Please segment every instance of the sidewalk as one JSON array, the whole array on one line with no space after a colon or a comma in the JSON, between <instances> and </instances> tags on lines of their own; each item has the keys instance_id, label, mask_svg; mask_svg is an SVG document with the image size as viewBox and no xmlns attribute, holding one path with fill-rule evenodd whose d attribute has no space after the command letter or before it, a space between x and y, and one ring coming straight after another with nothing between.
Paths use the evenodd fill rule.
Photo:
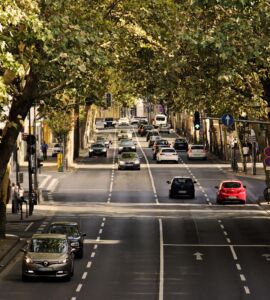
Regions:
<instances>
[{"instance_id":1,"label":"sidewalk","mask_svg":"<svg viewBox=\"0 0 270 300\"><path fill-rule=\"evenodd\" d=\"M4 270L4 269L17 253L21 247L22 248L25 245L26 241L19 236L12 233L12 224L16 224L18 228L22 227L21 228L20 232L25 232L25 227L33 222L42 221L46 216L39 215L35 213L27 218L25 216L25 211L23 214L23 220L20 220L20 214L11 214L11 207L10 203L7 207L7 212L6 235L6 239L0 239L0 272Z\"/></svg>"}]
</instances>

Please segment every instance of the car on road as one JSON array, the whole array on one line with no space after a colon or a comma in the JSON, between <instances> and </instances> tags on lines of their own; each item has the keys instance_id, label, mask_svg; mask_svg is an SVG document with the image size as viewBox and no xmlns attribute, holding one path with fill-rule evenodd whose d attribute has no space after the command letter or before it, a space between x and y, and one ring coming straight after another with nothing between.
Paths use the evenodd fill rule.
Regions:
<instances>
[{"instance_id":1,"label":"car on road","mask_svg":"<svg viewBox=\"0 0 270 300\"><path fill-rule=\"evenodd\" d=\"M168 140L162 139L161 140L157 140L152 147L153 160L156 160L156 156L160 149L161 148L166 148L170 147L170 144Z\"/></svg>"},{"instance_id":2,"label":"car on road","mask_svg":"<svg viewBox=\"0 0 270 300\"><path fill-rule=\"evenodd\" d=\"M119 144L118 151L119 155L120 154L123 152L136 152L136 144L131 140L121 140Z\"/></svg>"},{"instance_id":3,"label":"car on road","mask_svg":"<svg viewBox=\"0 0 270 300\"><path fill-rule=\"evenodd\" d=\"M96 138L96 142L98 143L102 143L105 144L105 145L108 149L111 143L112 143L108 138L108 137L98 135Z\"/></svg>"},{"instance_id":4,"label":"car on road","mask_svg":"<svg viewBox=\"0 0 270 300\"><path fill-rule=\"evenodd\" d=\"M186 139L184 138L176 138L173 144L174 149L180 151L188 151L188 143Z\"/></svg>"},{"instance_id":5,"label":"car on road","mask_svg":"<svg viewBox=\"0 0 270 300\"><path fill-rule=\"evenodd\" d=\"M196 198L195 197L195 188L194 184L197 182L191 179L191 177L180 176L176 176L171 180L166 182L169 184L170 184L169 194L169 198L187 197L188 196L192 199Z\"/></svg>"},{"instance_id":6,"label":"car on road","mask_svg":"<svg viewBox=\"0 0 270 300\"><path fill-rule=\"evenodd\" d=\"M117 137L118 135L118 140L125 139L132 139L132 135L133 136L131 131L123 129L122 129L118 132Z\"/></svg>"},{"instance_id":7,"label":"car on road","mask_svg":"<svg viewBox=\"0 0 270 300\"><path fill-rule=\"evenodd\" d=\"M174 148L165 147L164 148L160 148L156 156L157 163L161 163L166 161L169 162L169 161L173 162L178 163L178 155Z\"/></svg>"},{"instance_id":8,"label":"car on road","mask_svg":"<svg viewBox=\"0 0 270 300\"><path fill-rule=\"evenodd\" d=\"M142 129L140 130L140 134L141 138L142 136L146 136L147 132L153 130L154 128L154 126L152 125L146 124L148 125L143 125Z\"/></svg>"},{"instance_id":9,"label":"car on road","mask_svg":"<svg viewBox=\"0 0 270 300\"><path fill-rule=\"evenodd\" d=\"M129 120L127 117L122 117L124 118L120 118L118 121L118 125L123 126L129 126L130 125L130 121Z\"/></svg>"},{"instance_id":10,"label":"car on road","mask_svg":"<svg viewBox=\"0 0 270 300\"><path fill-rule=\"evenodd\" d=\"M151 136L148 143L148 147L152 148L151 147L155 144L154 143L162 138L161 137L160 135L154 135L152 136Z\"/></svg>"},{"instance_id":11,"label":"car on road","mask_svg":"<svg viewBox=\"0 0 270 300\"><path fill-rule=\"evenodd\" d=\"M159 132L162 133L170 134L171 130L171 126L168 124L163 124L159 125Z\"/></svg>"},{"instance_id":12,"label":"car on road","mask_svg":"<svg viewBox=\"0 0 270 300\"><path fill-rule=\"evenodd\" d=\"M57 143L53 145L52 150L52 157L56 157L58 153L63 153L63 146L59 143Z\"/></svg>"},{"instance_id":13,"label":"car on road","mask_svg":"<svg viewBox=\"0 0 270 300\"><path fill-rule=\"evenodd\" d=\"M136 152L123 152L118 158L118 170L129 169L133 169L140 170L140 159Z\"/></svg>"},{"instance_id":14,"label":"car on road","mask_svg":"<svg viewBox=\"0 0 270 300\"><path fill-rule=\"evenodd\" d=\"M65 278L69 281L73 275L74 271L74 249L71 247L66 235L58 234L42 233L44 234L34 234L31 239L26 249L21 249L22 252L24 252L22 263L22 280L26 281L31 278L38 277L42 277Z\"/></svg>"},{"instance_id":15,"label":"car on road","mask_svg":"<svg viewBox=\"0 0 270 300\"><path fill-rule=\"evenodd\" d=\"M107 157L107 148L105 144L103 143L95 143L91 145L89 149L89 157L98 156L102 156Z\"/></svg>"},{"instance_id":16,"label":"car on road","mask_svg":"<svg viewBox=\"0 0 270 300\"><path fill-rule=\"evenodd\" d=\"M51 223L48 229L48 233L61 234L67 235L68 239L69 242L71 246L75 251L75 256L79 258L83 258L84 250L84 238L86 235L85 233L81 233L78 222L62 221L57 221L59 222L55 222Z\"/></svg>"},{"instance_id":17,"label":"car on road","mask_svg":"<svg viewBox=\"0 0 270 300\"><path fill-rule=\"evenodd\" d=\"M196 144L190 144L188 148L187 154L187 158L188 160L195 159L200 159L207 160L207 151L205 146L204 145Z\"/></svg>"},{"instance_id":18,"label":"car on road","mask_svg":"<svg viewBox=\"0 0 270 300\"><path fill-rule=\"evenodd\" d=\"M247 195L246 190L246 186L242 184L244 183L242 181L238 180L224 180L226 181L222 181L219 185L219 186L214 187L218 189L217 193L216 200L218 204L222 204L228 202L233 203L238 202L242 204L245 204Z\"/></svg>"},{"instance_id":19,"label":"car on road","mask_svg":"<svg viewBox=\"0 0 270 300\"><path fill-rule=\"evenodd\" d=\"M146 137L146 141L149 141L150 137L153 136L160 136L159 131L157 130L151 130L147 132Z\"/></svg>"}]
</instances>

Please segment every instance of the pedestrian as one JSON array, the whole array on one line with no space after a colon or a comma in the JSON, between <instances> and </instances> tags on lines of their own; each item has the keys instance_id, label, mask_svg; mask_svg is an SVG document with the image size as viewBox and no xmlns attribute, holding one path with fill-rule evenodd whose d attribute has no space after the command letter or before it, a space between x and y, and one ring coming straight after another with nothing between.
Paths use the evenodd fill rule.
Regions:
<instances>
[{"instance_id":1,"label":"pedestrian","mask_svg":"<svg viewBox=\"0 0 270 300\"><path fill-rule=\"evenodd\" d=\"M23 188L19 183L18 188L18 197L19 195L18 200L20 205L22 206L23 203L26 202L24 198L24 190Z\"/></svg>"},{"instance_id":2,"label":"pedestrian","mask_svg":"<svg viewBox=\"0 0 270 300\"><path fill-rule=\"evenodd\" d=\"M18 187L16 183L15 185L14 181L11 186L11 194L12 208L12 212L13 214L18 213L19 209L18 194Z\"/></svg>"},{"instance_id":3,"label":"pedestrian","mask_svg":"<svg viewBox=\"0 0 270 300\"><path fill-rule=\"evenodd\" d=\"M43 159L44 161L47 160L47 154L48 146L44 140L41 146L41 148L43 155Z\"/></svg>"}]
</instances>

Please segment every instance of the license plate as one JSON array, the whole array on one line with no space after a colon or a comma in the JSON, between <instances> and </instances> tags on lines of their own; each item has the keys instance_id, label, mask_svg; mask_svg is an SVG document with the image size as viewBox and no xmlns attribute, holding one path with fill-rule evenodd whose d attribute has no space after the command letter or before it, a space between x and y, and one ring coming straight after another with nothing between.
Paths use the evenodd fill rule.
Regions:
<instances>
[{"instance_id":1,"label":"license plate","mask_svg":"<svg viewBox=\"0 0 270 300\"><path fill-rule=\"evenodd\" d=\"M237 197L233 196L229 196L228 199L237 199Z\"/></svg>"},{"instance_id":2,"label":"license plate","mask_svg":"<svg viewBox=\"0 0 270 300\"><path fill-rule=\"evenodd\" d=\"M127 164L125 165L127 166L133 166L133 164L129 163Z\"/></svg>"},{"instance_id":3,"label":"license plate","mask_svg":"<svg viewBox=\"0 0 270 300\"><path fill-rule=\"evenodd\" d=\"M53 268L49 267L48 268L44 267L40 267L42 268L38 268L38 271L42 272L46 272L53 271Z\"/></svg>"},{"instance_id":4,"label":"license plate","mask_svg":"<svg viewBox=\"0 0 270 300\"><path fill-rule=\"evenodd\" d=\"M184 191L178 191L179 194L186 194L188 192Z\"/></svg>"}]
</instances>

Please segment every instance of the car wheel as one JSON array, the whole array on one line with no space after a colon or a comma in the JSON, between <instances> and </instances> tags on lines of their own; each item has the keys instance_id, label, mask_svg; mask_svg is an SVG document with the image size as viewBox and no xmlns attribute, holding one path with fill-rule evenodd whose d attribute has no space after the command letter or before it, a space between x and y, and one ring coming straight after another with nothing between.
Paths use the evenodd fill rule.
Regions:
<instances>
[{"instance_id":1,"label":"car wheel","mask_svg":"<svg viewBox=\"0 0 270 300\"><path fill-rule=\"evenodd\" d=\"M104 157L107 157L107 153L106 154L105 152Z\"/></svg>"},{"instance_id":2,"label":"car wheel","mask_svg":"<svg viewBox=\"0 0 270 300\"><path fill-rule=\"evenodd\" d=\"M221 202L217 197L216 202L217 204L221 204Z\"/></svg>"},{"instance_id":3,"label":"car wheel","mask_svg":"<svg viewBox=\"0 0 270 300\"><path fill-rule=\"evenodd\" d=\"M92 157L92 154L89 154L89 158Z\"/></svg>"},{"instance_id":4,"label":"car wheel","mask_svg":"<svg viewBox=\"0 0 270 300\"><path fill-rule=\"evenodd\" d=\"M82 257L83 259L84 252L83 248L79 248L81 249L77 252L76 257L81 259Z\"/></svg>"},{"instance_id":5,"label":"car wheel","mask_svg":"<svg viewBox=\"0 0 270 300\"><path fill-rule=\"evenodd\" d=\"M192 193L190 196L191 199L195 199L195 193Z\"/></svg>"},{"instance_id":6,"label":"car wheel","mask_svg":"<svg viewBox=\"0 0 270 300\"><path fill-rule=\"evenodd\" d=\"M191 157L187 156L187 160L190 160L190 158Z\"/></svg>"},{"instance_id":7,"label":"car wheel","mask_svg":"<svg viewBox=\"0 0 270 300\"><path fill-rule=\"evenodd\" d=\"M24 274L23 273L21 277L22 281L26 282L29 281L30 278Z\"/></svg>"},{"instance_id":8,"label":"car wheel","mask_svg":"<svg viewBox=\"0 0 270 300\"><path fill-rule=\"evenodd\" d=\"M169 191L169 198L172 199L174 198L172 193L173 192Z\"/></svg>"}]
</instances>

